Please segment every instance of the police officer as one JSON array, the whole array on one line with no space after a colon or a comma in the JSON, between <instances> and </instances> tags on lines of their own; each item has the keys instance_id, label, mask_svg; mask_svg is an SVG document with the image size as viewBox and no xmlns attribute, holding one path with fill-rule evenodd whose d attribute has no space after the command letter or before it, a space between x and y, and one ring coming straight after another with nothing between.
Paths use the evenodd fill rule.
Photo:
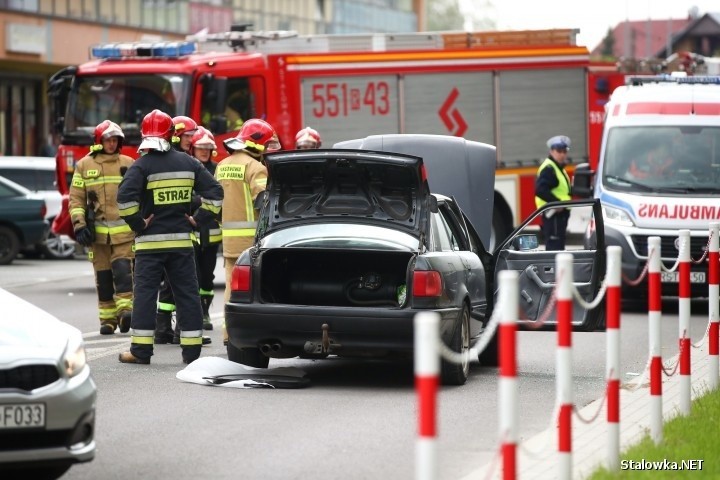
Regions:
<instances>
[{"instance_id":1,"label":"police officer","mask_svg":"<svg viewBox=\"0 0 720 480\"><path fill-rule=\"evenodd\" d=\"M164 273L170 278L177 303L177 320L181 329L182 358L184 363L190 363L199 357L202 346L202 308L200 302L191 232L195 227L203 228L220 212L223 195L222 187L196 159L171 149L170 142L174 125L170 116L159 110L153 110L143 120L141 127L142 141L138 151L144 154L128 170L118 190L120 214L137 234L135 241L135 306L132 317L132 334L130 351L119 354L119 362L149 364L153 351L153 338L155 323L154 308L159 285ZM202 204L195 215L190 215L193 190L202 197Z\"/></svg>"},{"instance_id":2,"label":"police officer","mask_svg":"<svg viewBox=\"0 0 720 480\"><path fill-rule=\"evenodd\" d=\"M265 189L267 181L267 169L261 162L267 144L273 139L274 129L262 119L250 119L244 122L236 137L225 140L224 145L230 155L218 164L215 176L222 186L225 193L222 211L222 237L226 276L225 303L229 301L231 289L232 270L239 255L253 244L256 226L256 212L254 206L254 201L258 194ZM227 345L227 332L223 327L223 341Z\"/></svg>"},{"instance_id":3,"label":"police officer","mask_svg":"<svg viewBox=\"0 0 720 480\"><path fill-rule=\"evenodd\" d=\"M179 327L176 325L174 332L172 325L172 315L176 308L175 301L170 283L164 276L160 287L156 318L156 329L154 337L154 344L160 344L179 343ZM174 148L179 151L184 153L191 154L191 142L194 135L198 130L198 125L194 120L186 116L177 116L172 118L174 132L171 141ZM212 330L213 326L208 315L203 322L203 330ZM210 337L203 337L203 344L210 344Z\"/></svg>"},{"instance_id":4,"label":"police officer","mask_svg":"<svg viewBox=\"0 0 720 480\"><path fill-rule=\"evenodd\" d=\"M297 150L312 149L319 149L322 143L321 138L319 134L316 130L309 127L306 127L297 132L296 137L296 142L295 147Z\"/></svg>"},{"instance_id":5,"label":"police officer","mask_svg":"<svg viewBox=\"0 0 720 480\"><path fill-rule=\"evenodd\" d=\"M566 201L571 200L571 189L569 176L564 168L567 163L569 148L572 142L567 136L560 135L549 138L547 144L549 151L548 157L543 161L538 170L535 185L535 199L536 207L539 208L549 202ZM569 215L569 210L562 208L547 210L542 216L541 228L546 244L546 251L565 250L566 231Z\"/></svg>"},{"instance_id":6,"label":"police officer","mask_svg":"<svg viewBox=\"0 0 720 480\"><path fill-rule=\"evenodd\" d=\"M100 333L104 335L113 334L119 325L122 333L129 331L133 305L132 263L133 255L132 249L134 233L118 213L117 192L123 173L134 163L131 157L119 154L125 135L116 123L106 120L96 126L94 133L94 143L89 154L78 162L73 176L69 193L69 209L77 242L89 249L89 257L94 267L100 322Z\"/></svg>"}]
</instances>

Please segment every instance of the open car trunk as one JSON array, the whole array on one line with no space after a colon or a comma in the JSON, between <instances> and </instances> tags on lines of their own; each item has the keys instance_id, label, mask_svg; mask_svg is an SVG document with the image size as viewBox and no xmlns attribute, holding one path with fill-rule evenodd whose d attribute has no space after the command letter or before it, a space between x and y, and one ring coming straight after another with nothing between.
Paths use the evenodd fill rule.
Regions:
<instances>
[{"instance_id":1,"label":"open car trunk","mask_svg":"<svg viewBox=\"0 0 720 480\"><path fill-rule=\"evenodd\" d=\"M349 307L400 307L405 303L410 266L416 256L410 252L367 250L344 250L296 248L283 248L263 251L258 259L260 275L260 295L262 303L272 303L302 305Z\"/></svg>"}]
</instances>

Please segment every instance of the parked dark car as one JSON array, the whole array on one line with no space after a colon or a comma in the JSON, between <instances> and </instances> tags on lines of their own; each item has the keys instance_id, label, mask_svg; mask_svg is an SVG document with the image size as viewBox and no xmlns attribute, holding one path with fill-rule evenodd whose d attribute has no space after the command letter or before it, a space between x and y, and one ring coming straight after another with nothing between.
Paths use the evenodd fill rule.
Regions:
<instances>
[{"instance_id":1,"label":"parked dark car","mask_svg":"<svg viewBox=\"0 0 720 480\"><path fill-rule=\"evenodd\" d=\"M456 352L466 351L475 343L487 326L494 305L497 272L508 269L520 272L523 323L535 321L551 301L556 253L522 248L519 239L532 218L500 243L494 254L487 251L476 230L453 197L430 193L424 163L441 161L460 176L466 175L468 162L478 160L489 165L487 175L494 176L494 147L451 137L413 135L407 139L419 153L439 150L430 147L442 144L442 156L416 156L372 150L331 149L275 153L266 157L269 174L268 189L259 197L262 207L254 246L242 253L233 271L230 301L224 307L229 338L228 359L253 367L268 367L269 358L411 355L413 347L413 318L417 312L431 310L441 314L441 339ZM597 293L604 273L604 249L575 251L575 284L587 300ZM444 384L464 384L469 373L469 362L454 364L443 361L441 374ZM598 312L575 309L575 329L593 330L599 325ZM478 357L484 365L497 365L497 335ZM599 203L587 199L566 206L590 209L599 217ZM493 217L491 203L482 228L487 232ZM472 192L479 202L493 195ZM554 316L545 325L553 328Z\"/></svg>"},{"instance_id":2,"label":"parked dark car","mask_svg":"<svg viewBox=\"0 0 720 480\"><path fill-rule=\"evenodd\" d=\"M44 200L36 197L27 189L3 177L0 177L0 265L5 265L11 263L21 249L33 247L44 242L48 233L49 225L45 218L47 208Z\"/></svg>"}]
</instances>

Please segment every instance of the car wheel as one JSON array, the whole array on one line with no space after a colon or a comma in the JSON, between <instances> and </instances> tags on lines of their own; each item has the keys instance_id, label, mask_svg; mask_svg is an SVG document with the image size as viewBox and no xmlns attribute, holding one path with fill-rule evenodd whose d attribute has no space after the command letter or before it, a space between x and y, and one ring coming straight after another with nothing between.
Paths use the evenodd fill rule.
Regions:
<instances>
[{"instance_id":1,"label":"car wheel","mask_svg":"<svg viewBox=\"0 0 720 480\"><path fill-rule=\"evenodd\" d=\"M451 342L450 347L454 352L461 353L467 353L470 347L470 326L469 322L470 316L468 306L464 304L456 323ZM465 384L469 374L469 367L470 359L468 355L465 355L462 362L458 363L448 361L443 359L441 365L441 380L444 385L461 385Z\"/></svg>"},{"instance_id":2,"label":"car wheel","mask_svg":"<svg viewBox=\"0 0 720 480\"><path fill-rule=\"evenodd\" d=\"M269 362L269 358L262 354L258 348L246 348L240 349L236 347L229 341L227 348L228 359L233 362L257 368L268 368Z\"/></svg>"},{"instance_id":3,"label":"car wheel","mask_svg":"<svg viewBox=\"0 0 720 480\"><path fill-rule=\"evenodd\" d=\"M49 232L45 243L39 247L46 258L53 259L65 259L72 258L75 253L75 242L70 237L63 235L57 235L52 232Z\"/></svg>"},{"instance_id":4,"label":"car wheel","mask_svg":"<svg viewBox=\"0 0 720 480\"><path fill-rule=\"evenodd\" d=\"M8 227L0 226L0 265L6 265L11 263L17 255L20 249L20 242L18 237L14 231Z\"/></svg>"},{"instance_id":5,"label":"car wheel","mask_svg":"<svg viewBox=\"0 0 720 480\"><path fill-rule=\"evenodd\" d=\"M478 359L483 366L494 367L499 365L499 332L497 327L491 339L483 351L478 354Z\"/></svg>"},{"instance_id":6,"label":"car wheel","mask_svg":"<svg viewBox=\"0 0 720 480\"><path fill-rule=\"evenodd\" d=\"M25 467L21 470L16 471L11 469L9 472L11 478L29 478L41 480L55 480L60 478L71 468L71 464L60 464L62 465L52 466ZM12 474L16 474L19 476L16 477Z\"/></svg>"}]
</instances>

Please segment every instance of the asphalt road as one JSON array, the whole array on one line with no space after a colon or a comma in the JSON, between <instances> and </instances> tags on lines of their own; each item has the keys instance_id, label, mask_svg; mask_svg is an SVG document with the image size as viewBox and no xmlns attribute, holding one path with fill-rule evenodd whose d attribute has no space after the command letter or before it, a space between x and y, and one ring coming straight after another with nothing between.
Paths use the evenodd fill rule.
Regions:
<instances>
[{"instance_id":1,"label":"asphalt road","mask_svg":"<svg viewBox=\"0 0 720 480\"><path fill-rule=\"evenodd\" d=\"M348 479L413 478L417 423L412 363L333 359L322 361L272 360L269 367L292 366L306 370L313 384L307 389L285 390L215 388L180 382L174 375L183 368L178 346L157 346L150 366L118 364L117 353L129 345L129 335L99 336L92 268L87 261L79 259L59 261L17 259L12 265L0 267L0 286L78 327L85 335L90 363L98 389L96 437L98 448L95 461L73 467L64 478L85 480L142 478L163 479ZM442 388L439 399L439 470L441 479L457 479L491 461L498 447L497 422L497 369L473 365L466 386ZM519 341L520 436L530 438L550 425L555 393L555 332L520 332ZM575 402L582 406L604 394L605 336L601 333L578 333L573 335ZM625 379L643 370L647 359L647 318L642 312L626 313L622 320L622 362ZM677 352L677 302L668 301L663 322L663 355L668 358ZM209 333L214 343L203 348L203 356L226 357L219 331L221 302L214 302L215 329ZM691 331L692 341L698 341L706 329L706 312L702 303L694 308ZM223 284L216 284L216 299L222 299ZM216 278L224 279L218 267Z\"/></svg>"}]
</instances>

